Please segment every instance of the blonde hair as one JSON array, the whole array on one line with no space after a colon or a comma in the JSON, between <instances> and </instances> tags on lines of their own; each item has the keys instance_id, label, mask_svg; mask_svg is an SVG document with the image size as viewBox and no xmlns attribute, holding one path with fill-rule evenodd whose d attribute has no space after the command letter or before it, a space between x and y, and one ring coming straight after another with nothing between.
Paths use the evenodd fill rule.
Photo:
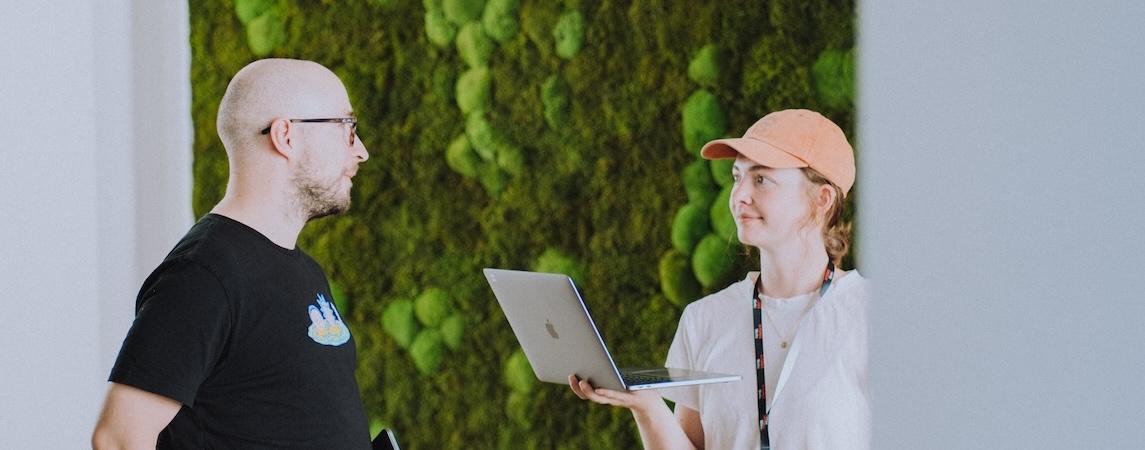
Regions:
<instances>
[{"instance_id":1,"label":"blonde hair","mask_svg":"<svg viewBox=\"0 0 1145 450\"><path fill-rule=\"evenodd\" d=\"M849 253L851 242L852 223L842 221L847 202L841 188L814 169L806 167L801 169L806 178L815 186L824 185L830 186L835 192L834 200L822 218L814 216L816 208L812 208L812 215L811 219L813 223L822 223L822 234L826 250L830 259L836 266L840 266L844 257ZM814 197L810 200L814 206Z\"/></svg>"}]
</instances>

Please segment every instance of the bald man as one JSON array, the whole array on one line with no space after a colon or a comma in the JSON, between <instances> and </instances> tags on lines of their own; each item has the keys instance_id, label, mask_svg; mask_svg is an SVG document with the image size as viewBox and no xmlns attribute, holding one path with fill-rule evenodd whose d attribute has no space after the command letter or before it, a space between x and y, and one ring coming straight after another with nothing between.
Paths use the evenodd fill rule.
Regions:
<instances>
[{"instance_id":1,"label":"bald man","mask_svg":"<svg viewBox=\"0 0 1145 450\"><path fill-rule=\"evenodd\" d=\"M356 121L344 86L329 69L310 61L269 59L253 62L238 72L229 84L219 107L217 129L228 155L231 170L224 198L194 225L144 283L136 300L136 317L124 341L109 379L111 385L92 439L93 448L283 448L370 449L367 419L354 374L356 363L355 342L334 304L325 272L295 244L308 220L346 211L350 204L351 179L369 155L356 134Z\"/></svg>"}]
</instances>

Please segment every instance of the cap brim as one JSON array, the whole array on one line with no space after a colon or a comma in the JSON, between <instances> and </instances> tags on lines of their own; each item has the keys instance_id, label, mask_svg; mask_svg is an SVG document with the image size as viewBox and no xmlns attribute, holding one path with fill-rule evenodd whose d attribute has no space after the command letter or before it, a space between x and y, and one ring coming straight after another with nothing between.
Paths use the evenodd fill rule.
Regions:
<instances>
[{"instance_id":1,"label":"cap brim","mask_svg":"<svg viewBox=\"0 0 1145 450\"><path fill-rule=\"evenodd\" d=\"M758 140L747 138L731 138L715 140L708 143L701 149L701 156L706 159L728 159L735 158L741 154L755 162L771 168L796 168L809 166L806 162L774 146Z\"/></svg>"}]
</instances>

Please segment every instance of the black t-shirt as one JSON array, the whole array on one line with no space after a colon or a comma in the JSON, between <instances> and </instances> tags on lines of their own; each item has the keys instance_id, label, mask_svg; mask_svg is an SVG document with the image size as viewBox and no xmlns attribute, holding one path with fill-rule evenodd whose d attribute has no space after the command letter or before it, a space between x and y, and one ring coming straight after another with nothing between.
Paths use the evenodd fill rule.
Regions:
<instances>
[{"instance_id":1,"label":"black t-shirt","mask_svg":"<svg viewBox=\"0 0 1145 450\"><path fill-rule=\"evenodd\" d=\"M299 249L285 250L251 228L221 215L207 215L195 225L144 283L137 299L136 317L117 358L109 380L175 399L184 406L160 436L160 448L306 448L349 449L370 447L368 425L354 373L356 362L355 343L334 304L325 274L315 261Z\"/></svg>"}]
</instances>

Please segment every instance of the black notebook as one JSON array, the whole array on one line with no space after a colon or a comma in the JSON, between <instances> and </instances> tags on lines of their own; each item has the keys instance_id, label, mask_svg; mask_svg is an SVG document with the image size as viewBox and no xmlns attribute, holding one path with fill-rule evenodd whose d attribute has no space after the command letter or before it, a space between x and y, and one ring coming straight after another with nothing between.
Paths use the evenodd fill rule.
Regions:
<instances>
[{"instance_id":1,"label":"black notebook","mask_svg":"<svg viewBox=\"0 0 1145 450\"><path fill-rule=\"evenodd\" d=\"M393 433L389 428L382 430L374 439L372 442L372 450L400 450L399 446Z\"/></svg>"}]
</instances>

